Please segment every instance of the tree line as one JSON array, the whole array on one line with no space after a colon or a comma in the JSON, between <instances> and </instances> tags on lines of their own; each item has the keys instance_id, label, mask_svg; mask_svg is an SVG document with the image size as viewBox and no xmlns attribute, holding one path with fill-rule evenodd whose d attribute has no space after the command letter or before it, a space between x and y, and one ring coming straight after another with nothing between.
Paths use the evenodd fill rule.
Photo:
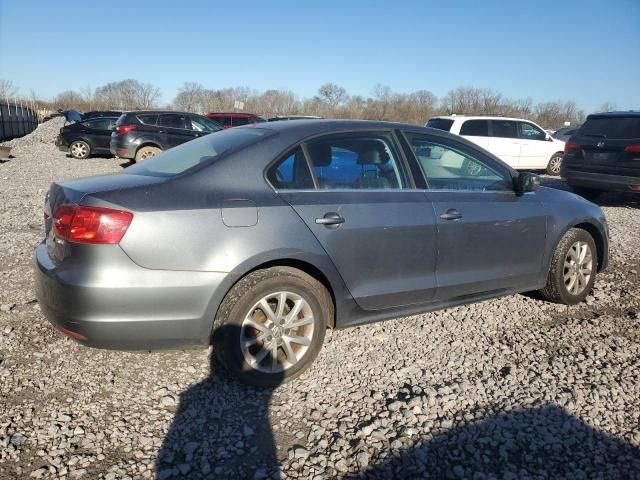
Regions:
<instances>
[{"instance_id":1,"label":"tree line","mask_svg":"<svg viewBox=\"0 0 640 480\"><path fill-rule=\"evenodd\" d=\"M417 124L424 124L429 117L454 113L461 113L473 115L493 114L530 119L547 128L558 128L568 121L573 125L581 123L587 114L572 101L566 100L534 103L531 98L511 99L490 89L462 86L451 89L444 97L440 98L428 90L419 90L409 93L394 92L388 85L376 85L368 96L349 94L346 89L334 83L322 84L316 94L309 98L302 98L289 89L271 89L260 91L241 86L232 88L210 89L197 82L185 82L169 105L160 103L162 98L160 88L131 78L110 83L94 89L90 87L62 92L49 102L40 101L32 91L29 100L37 104L42 109L74 108L80 111L101 110L132 110L165 107L198 113L234 111L238 101L243 103L243 111L264 115L316 115L328 118L343 118L392 121ZM0 98L17 95L18 90L10 81L0 80ZM605 103L597 111L607 111L615 109L615 104Z\"/></svg>"}]
</instances>

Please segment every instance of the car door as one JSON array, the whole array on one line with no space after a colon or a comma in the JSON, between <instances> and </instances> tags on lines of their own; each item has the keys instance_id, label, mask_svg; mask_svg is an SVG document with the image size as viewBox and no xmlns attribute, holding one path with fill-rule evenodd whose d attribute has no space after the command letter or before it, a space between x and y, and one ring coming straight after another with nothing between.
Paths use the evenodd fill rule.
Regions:
<instances>
[{"instance_id":1,"label":"car door","mask_svg":"<svg viewBox=\"0 0 640 480\"><path fill-rule=\"evenodd\" d=\"M172 113L167 113L163 114L160 114L158 120L158 132L161 137L161 141L166 149L179 145L195 138L195 133L190 127L190 122L186 114Z\"/></svg>"},{"instance_id":2,"label":"car door","mask_svg":"<svg viewBox=\"0 0 640 480\"><path fill-rule=\"evenodd\" d=\"M97 118L82 122L83 127L82 131L90 142L93 150L96 151L108 151L111 137L112 129L115 123L116 119L102 118Z\"/></svg>"},{"instance_id":3,"label":"car door","mask_svg":"<svg viewBox=\"0 0 640 480\"><path fill-rule=\"evenodd\" d=\"M519 168L520 154L520 141L517 128L517 122L512 120L497 120L495 119L490 121L490 135L487 149L503 161L513 168Z\"/></svg>"},{"instance_id":4,"label":"car door","mask_svg":"<svg viewBox=\"0 0 640 480\"><path fill-rule=\"evenodd\" d=\"M546 235L546 215L542 204L535 192L518 195L514 192L511 172L504 166L470 146L447 139L407 131L407 140L417 159L428 185L426 195L432 203L437 223L438 245L437 273L438 287L436 299L444 301L478 294L536 287L542 277L542 264ZM455 169L441 164L443 153L461 158L458 163L467 167Z\"/></svg>"},{"instance_id":5,"label":"car door","mask_svg":"<svg viewBox=\"0 0 640 480\"><path fill-rule=\"evenodd\" d=\"M436 228L432 207L422 191L411 188L404 159L391 131L359 132L324 135L287 154L275 166L269 178L280 195L291 205L313 233L335 265L355 300L362 309L371 310L427 302L433 298L437 287L435 273L436 249ZM307 168L307 160L310 168L310 179L305 187L298 172Z\"/></svg>"},{"instance_id":6,"label":"car door","mask_svg":"<svg viewBox=\"0 0 640 480\"><path fill-rule=\"evenodd\" d=\"M463 136L474 143L485 149L489 149L489 120L485 119L473 119L469 120L465 120L461 126L459 135Z\"/></svg>"},{"instance_id":7,"label":"car door","mask_svg":"<svg viewBox=\"0 0 640 480\"><path fill-rule=\"evenodd\" d=\"M518 168L529 169L545 169L550 158L549 151L550 142L547 139L547 134L540 128L528 122L517 122L518 126L519 134L521 140L520 157Z\"/></svg>"}]
</instances>

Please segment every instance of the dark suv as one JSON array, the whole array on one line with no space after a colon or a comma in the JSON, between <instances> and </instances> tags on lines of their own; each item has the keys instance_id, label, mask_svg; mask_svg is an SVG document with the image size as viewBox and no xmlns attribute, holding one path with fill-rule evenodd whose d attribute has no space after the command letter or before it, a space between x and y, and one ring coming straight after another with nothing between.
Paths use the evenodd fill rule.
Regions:
<instances>
[{"instance_id":1,"label":"dark suv","mask_svg":"<svg viewBox=\"0 0 640 480\"><path fill-rule=\"evenodd\" d=\"M603 191L640 192L640 111L629 111L625 112L612 112L589 115L586 121L565 145L565 152L562 163L561 175L576 192L587 198L593 198Z\"/></svg>"},{"instance_id":2,"label":"dark suv","mask_svg":"<svg viewBox=\"0 0 640 480\"><path fill-rule=\"evenodd\" d=\"M237 112L221 113L213 112L207 114L207 117L216 121L222 125L226 129L251 124L265 122L265 119L257 115L249 113L241 113Z\"/></svg>"},{"instance_id":3,"label":"dark suv","mask_svg":"<svg viewBox=\"0 0 640 480\"><path fill-rule=\"evenodd\" d=\"M111 135L110 148L111 153L119 157L141 161L154 156L166 150L198 137L221 130L222 126L212 120L200 115L185 112L165 111L156 111L138 111L128 112L120 116Z\"/></svg>"}]
</instances>

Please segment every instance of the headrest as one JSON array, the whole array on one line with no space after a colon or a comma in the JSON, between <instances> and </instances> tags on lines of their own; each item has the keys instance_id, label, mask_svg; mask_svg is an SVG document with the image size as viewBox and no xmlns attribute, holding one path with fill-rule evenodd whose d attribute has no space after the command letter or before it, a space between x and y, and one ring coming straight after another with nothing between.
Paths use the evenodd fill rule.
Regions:
<instances>
[{"instance_id":1,"label":"headrest","mask_svg":"<svg viewBox=\"0 0 640 480\"><path fill-rule=\"evenodd\" d=\"M383 160L382 156L378 150L369 150L361 153L358 157L357 163L361 165L377 165L386 163L386 160Z\"/></svg>"},{"instance_id":2,"label":"headrest","mask_svg":"<svg viewBox=\"0 0 640 480\"><path fill-rule=\"evenodd\" d=\"M311 157L311 161L314 166L319 167L325 167L330 165L332 160L331 148L328 144L324 143L316 143L308 146L308 151Z\"/></svg>"}]
</instances>

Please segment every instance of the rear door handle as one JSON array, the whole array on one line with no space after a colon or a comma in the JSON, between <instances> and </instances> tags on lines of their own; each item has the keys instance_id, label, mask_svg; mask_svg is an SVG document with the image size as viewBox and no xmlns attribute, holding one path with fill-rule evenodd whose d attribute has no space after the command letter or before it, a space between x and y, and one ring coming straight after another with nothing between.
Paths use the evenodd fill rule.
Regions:
<instances>
[{"instance_id":1,"label":"rear door handle","mask_svg":"<svg viewBox=\"0 0 640 480\"><path fill-rule=\"evenodd\" d=\"M450 221L451 220L458 220L462 218L462 214L455 209L449 209L444 213L440 215L440 218L446 220Z\"/></svg>"},{"instance_id":2,"label":"rear door handle","mask_svg":"<svg viewBox=\"0 0 640 480\"><path fill-rule=\"evenodd\" d=\"M315 223L320 225L324 225L325 227L334 229L339 227L341 224L345 223L345 219L335 212L328 212L321 218L316 218Z\"/></svg>"}]
</instances>

